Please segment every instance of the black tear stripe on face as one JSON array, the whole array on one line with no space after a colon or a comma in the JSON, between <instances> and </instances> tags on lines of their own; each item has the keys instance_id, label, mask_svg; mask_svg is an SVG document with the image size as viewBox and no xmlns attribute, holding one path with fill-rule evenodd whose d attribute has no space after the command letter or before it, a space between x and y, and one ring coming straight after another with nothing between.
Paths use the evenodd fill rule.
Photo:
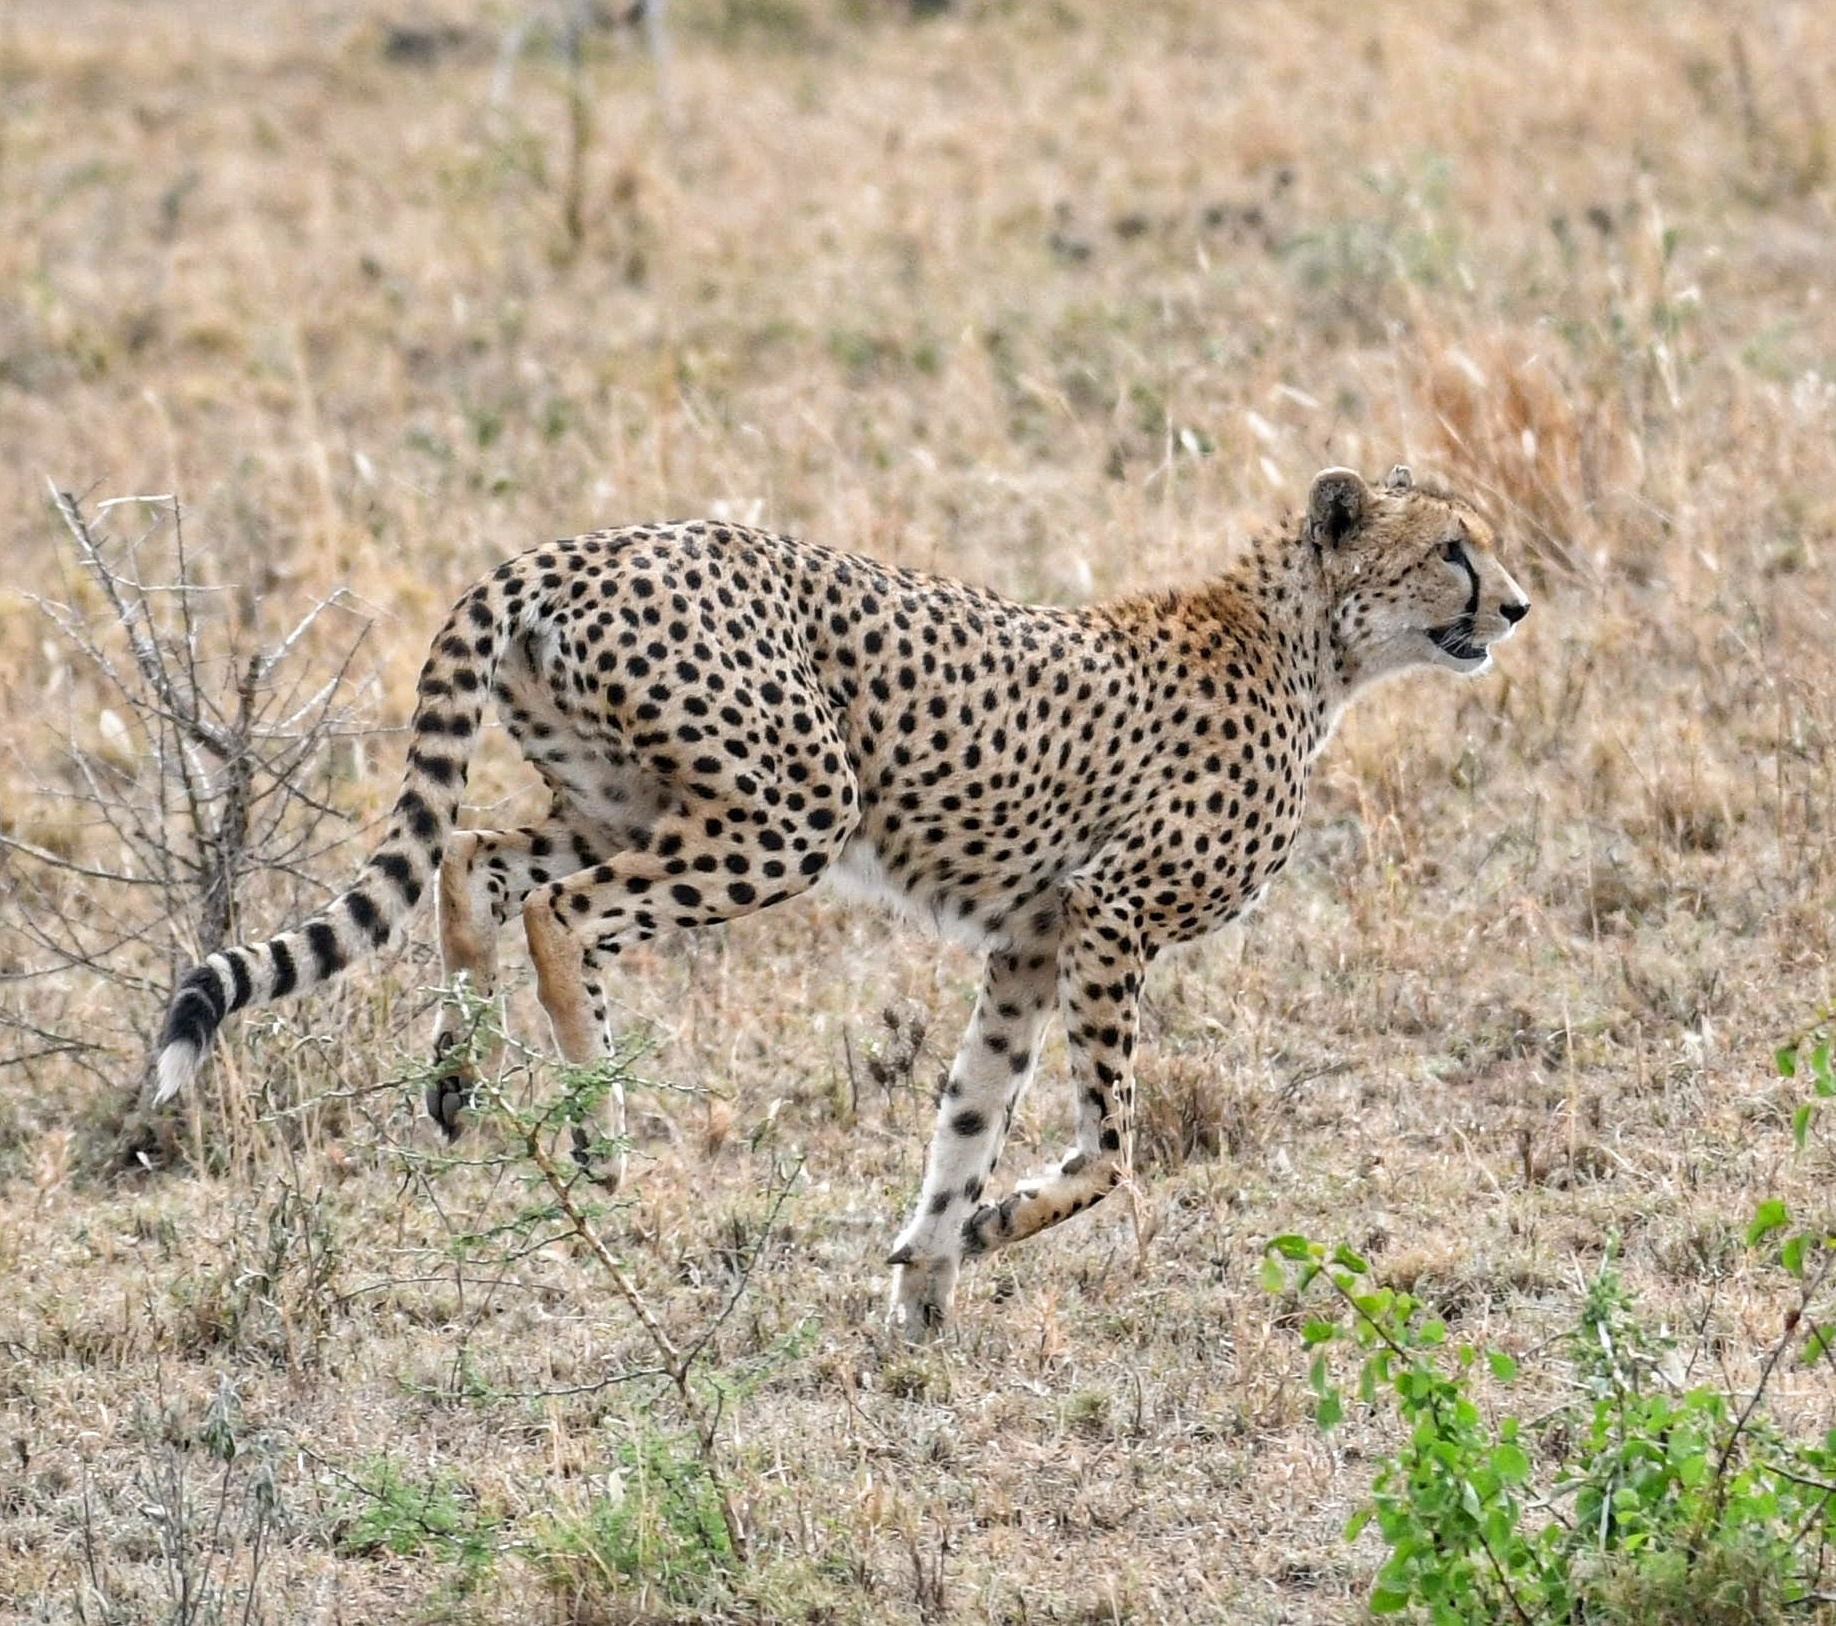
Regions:
<instances>
[{"instance_id":1,"label":"black tear stripe on face","mask_svg":"<svg viewBox=\"0 0 1836 1626\"><path fill-rule=\"evenodd\" d=\"M1480 606L1481 590L1479 575L1466 548L1462 546L1457 553L1457 561L1468 576L1470 585L1469 597L1463 614L1469 622L1477 615Z\"/></svg>"}]
</instances>

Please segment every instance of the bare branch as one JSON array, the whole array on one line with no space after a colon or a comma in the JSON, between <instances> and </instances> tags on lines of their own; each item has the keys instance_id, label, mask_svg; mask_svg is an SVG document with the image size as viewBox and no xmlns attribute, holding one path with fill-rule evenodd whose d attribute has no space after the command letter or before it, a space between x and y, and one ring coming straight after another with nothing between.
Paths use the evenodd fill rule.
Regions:
<instances>
[{"instance_id":1,"label":"bare branch","mask_svg":"<svg viewBox=\"0 0 1836 1626\"><path fill-rule=\"evenodd\" d=\"M82 865L71 859L0 832L0 847L16 852L69 874L117 885L132 886L159 885L158 878L150 876L137 876L126 872L97 869Z\"/></svg>"},{"instance_id":2,"label":"bare branch","mask_svg":"<svg viewBox=\"0 0 1836 1626\"><path fill-rule=\"evenodd\" d=\"M42 771L13 749L24 783L62 827L50 840L32 822L16 822L0 839L0 872L38 888L43 905L7 919L7 963L24 968L0 980L0 1027L9 1037L10 1062L119 1056L101 1046L92 984L115 990L121 1033L144 1046L168 987L175 942L206 953L229 940L248 877L258 873L317 887L307 868L334 846L320 827L340 814L323 793L327 779L317 770L331 741L351 733L347 709L354 662L368 625L322 660L307 653L324 640L330 609L347 607L338 593L299 615L279 641L263 645L238 618L238 600L199 584L177 497L110 498L93 506L52 483L53 500L72 551L59 550L62 600L37 598L64 668L62 738ZM144 535L121 544L98 533L94 517L132 504L158 510ZM87 615L79 575L98 591L104 609ZM82 1020L61 1021L44 1004L63 997ZM126 734L97 717L103 706L125 719ZM100 724L106 739L99 751L87 737Z\"/></svg>"},{"instance_id":3,"label":"bare branch","mask_svg":"<svg viewBox=\"0 0 1836 1626\"><path fill-rule=\"evenodd\" d=\"M120 627L127 636L141 676L158 697L169 719L191 738L223 760L234 753L234 743L202 720L195 704L188 704L175 688L157 641L138 628L144 617L144 598L130 605L121 595L119 578L107 566L74 497L48 481L59 514L77 542L82 559L106 597Z\"/></svg>"}]
</instances>

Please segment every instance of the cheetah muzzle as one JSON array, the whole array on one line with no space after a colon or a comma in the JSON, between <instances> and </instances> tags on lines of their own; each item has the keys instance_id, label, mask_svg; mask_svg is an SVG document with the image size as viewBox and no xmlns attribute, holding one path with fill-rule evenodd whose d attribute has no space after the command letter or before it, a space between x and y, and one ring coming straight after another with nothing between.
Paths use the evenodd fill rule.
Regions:
<instances>
[{"instance_id":1,"label":"cheetah muzzle","mask_svg":"<svg viewBox=\"0 0 1836 1626\"><path fill-rule=\"evenodd\" d=\"M608 976L620 952L666 928L705 927L785 901L830 876L983 947L980 997L943 1089L920 1195L894 1246L893 1321L912 1338L947 1326L961 1261L1024 1239L1104 1200L1130 1168L1139 1000L1147 967L1163 949L1213 931L1238 915L1288 860L1314 762L1352 696L1375 681L1423 663L1476 674L1529 609L1474 507L1397 469L1375 486L1345 468L1317 475L1301 518L1253 545L1217 580L1080 609L1026 607L973 587L735 525L693 523L590 533L513 558L465 593L434 641L419 682L404 780L382 840L349 889L316 916L268 941L215 952L180 979L159 1044L157 1100L179 1092L229 1011L313 989L393 940L434 892L445 975L490 993L499 930L519 914L558 1049L575 1064L607 1054ZM1054 1166L997 1198L989 1186L1054 1012L1067 1026L1075 1144ZM552 794L547 819L521 830L458 829L460 800L487 699ZM428 1113L449 1135L458 1132L474 1080L460 1014L440 1014ZM622 1143L623 1100L612 1098L604 1130Z\"/></svg>"}]
</instances>

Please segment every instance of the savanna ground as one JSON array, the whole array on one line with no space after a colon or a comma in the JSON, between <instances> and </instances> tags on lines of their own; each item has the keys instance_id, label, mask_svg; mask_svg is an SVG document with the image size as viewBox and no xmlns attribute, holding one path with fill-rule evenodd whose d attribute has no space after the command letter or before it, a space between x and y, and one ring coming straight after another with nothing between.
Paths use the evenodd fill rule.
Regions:
<instances>
[{"instance_id":1,"label":"savanna ground","mask_svg":"<svg viewBox=\"0 0 1836 1626\"><path fill-rule=\"evenodd\" d=\"M1771 1050L1831 998L1836 588L1836 10L1799 3L941 4L677 0L662 73L634 29L601 16L570 63L559 6L14 2L0 11L0 703L5 707L0 922L0 1612L31 1620L503 1621L623 1618L1332 1621L1359 1617L1377 1547L1339 1539L1385 1434L1371 1418L1315 1430L1293 1312L1257 1286L1264 1239L1292 1230L1356 1245L1473 1339L1526 1355L1563 1324L1610 1245L1649 1315L1738 1385L1777 1336L1783 1301L1740 1237L1762 1193L1820 1214L1833 1169L1825 1141L1796 1154ZM584 1248L461 1240L516 1212L525 1174L488 1133L447 1161L413 1111L436 971L430 935L322 996L234 1022L194 1098L118 1167L149 1038L208 910L194 890L162 888L102 814L139 806L186 851L184 808L159 813L144 723L33 597L69 604L121 667L130 660L48 499L46 478L81 495L116 564L175 579L170 504L99 504L167 492L181 499L205 694L334 594L265 689L279 721L347 662L349 711L293 776L333 819L295 802L237 876L236 930L262 936L348 875L396 781L400 724L428 635L460 587L511 551L595 525L697 513L743 518L1054 603L1201 575L1297 501L1317 466L1401 461L1479 495L1537 608L1483 680L1410 677L1356 707L1318 769L1307 837L1256 919L1156 968L1148 990L1138 1191L966 1276L957 1333L913 1354L881 1329L886 1247L919 1179L932 1086L973 998L971 958L826 896L624 957L618 992L645 1056L631 1188L599 1224L668 1329L691 1339L745 1286L704 1357L749 1560L724 1572L667 1479L685 1436L646 1339ZM1055 1038L1005 1164L1024 1173L1064 1142L1063 1043ZM495 735L472 782L478 822L509 823L532 804ZM1828 1378L1797 1370L1776 1386L1780 1413L1828 1426ZM511 942L512 1024L543 1033ZM928 1019L910 1066L880 1013Z\"/></svg>"}]
</instances>

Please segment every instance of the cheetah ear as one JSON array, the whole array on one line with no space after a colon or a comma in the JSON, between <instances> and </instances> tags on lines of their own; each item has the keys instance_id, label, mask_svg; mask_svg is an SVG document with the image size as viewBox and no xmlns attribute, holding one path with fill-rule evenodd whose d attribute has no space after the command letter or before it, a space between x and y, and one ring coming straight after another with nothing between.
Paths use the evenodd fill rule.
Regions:
<instances>
[{"instance_id":1,"label":"cheetah ear","mask_svg":"<svg viewBox=\"0 0 1836 1626\"><path fill-rule=\"evenodd\" d=\"M1411 469L1407 465L1397 464L1390 469L1383 482L1386 489L1395 492L1407 491L1413 488L1414 482Z\"/></svg>"},{"instance_id":2,"label":"cheetah ear","mask_svg":"<svg viewBox=\"0 0 1836 1626\"><path fill-rule=\"evenodd\" d=\"M1345 468L1330 468L1317 474L1311 484L1308 503L1308 527L1315 541L1328 545L1340 545L1360 524L1366 508L1369 491L1360 474Z\"/></svg>"}]
</instances>

